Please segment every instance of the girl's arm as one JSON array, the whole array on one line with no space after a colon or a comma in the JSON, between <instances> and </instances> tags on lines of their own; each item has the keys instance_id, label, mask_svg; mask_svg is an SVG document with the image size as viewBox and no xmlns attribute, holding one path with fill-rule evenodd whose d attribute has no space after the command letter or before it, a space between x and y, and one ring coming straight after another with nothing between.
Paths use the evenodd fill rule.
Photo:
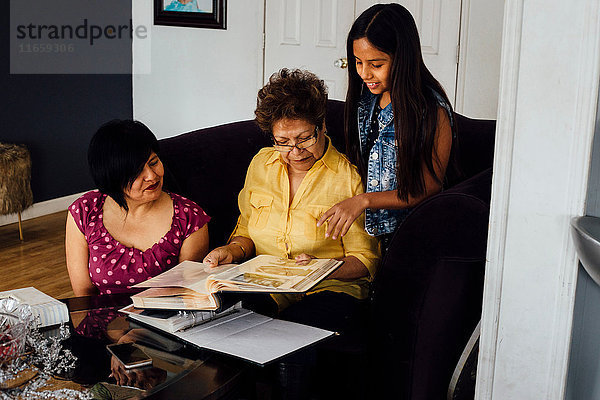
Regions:
<instances>
[{"instance_id":1,"label":"girl's arm","mask_svg":"<svg viewBox=\"0 0 600 400\"><path fill-rule=\"evenodd\" d=\"M340 235L344 236L354 221L366 208L377 209L397 209L414 207L422 201L441 191L441 186L424 166L425 191L423 195L415 197L411 196L405 201L399 199L396 191L389 191L364 193L342 201L325 212L318 222L317 227L329 220L326 236L335 239ZM452 132L447 113L443 108L438 107L438 125L433 156L435 161L437 153L438 162L433 163L436 176L442 182L448 164L452 145Z\"/></svg>"},{"instance_id":2,"label":"girl's arm","mask_svg":"<svg viewBox=\"0 0 600 400\"><path fill-rule=\"evenodd\" d=\"M200 261L205 257L208 252L209 244L208 224L205 224L204 226L187 237L184 241L181 248L179 256L179 262L186 261L184 260Z\"/></svg>"},{"instance_id":3,"label":"girl's arm","mask_svg":"<svg viewBox=\"0 0 600 400\"><path fill-rule=\"evenodd\" d=\"M65 242L66 258L66 263L73 291L75 296L81 296L94 295L98 294L98 290L93 284L89 275L88 265L89 261L89 251L87 242L84 236L78 228L72 215L68 212L67 217Z\"/></svg>"},{"instance_id":4,"label":"girl's arm","mask_svg":"<svg viewBox=\"0 0 600 400\"><path fill-rule=\"evenodd\" d=\"M342 265L326 278L348 281L352 281L360 278L367 277L371 280L375 275L376 269L379 263L380 255L380 251L378 241L375 237L369 235L364 229L364 215L360 215L349 229L347 233L341 240L344 251L343 257L336 259L344 261ZM296 263L304 265L310 261L313 256L303 253L295 258ZM360 193L362 190L362 185L357 176L353 181L354 189L351 193Z\"/></svg>"}]
</instances>

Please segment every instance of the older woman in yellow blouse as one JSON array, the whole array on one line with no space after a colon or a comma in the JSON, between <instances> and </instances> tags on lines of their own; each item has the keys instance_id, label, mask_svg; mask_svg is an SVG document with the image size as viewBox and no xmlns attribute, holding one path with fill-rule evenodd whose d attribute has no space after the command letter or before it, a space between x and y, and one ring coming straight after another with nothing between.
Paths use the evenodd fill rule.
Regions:
<instances>
[{"instance_id":1,"label":"older woman in yellow blouse","mask_svg":"<svg viewBox=\"0 0 600 400\"><path fill-rule=\"evenodd\" d=\"M361 180L356 168L334 148L326 134L325 121L327 94L324 82L308 71L283 69L272 76L267 84L258 93L256 120L261 129L272 136L273 147L263 148L253 159L248 169L244 187L238 197L240 213L237 225L228 244L212 250L203 261L212 266L234 262L241 262L255 254L270 254L292 259L301 264L313 258L333 258L345 261L340 267L305 296L287 295L273 295L283 318L329 329L342 330L344 321L350 316L360 301L367 297L369 281L373 278L380 255L377 240L364 231L364 216L358 218L343 237L326 238L326 226L317 227L317 222L323 213L339 201L363 192Z\"/></svg>"}]
</instances>

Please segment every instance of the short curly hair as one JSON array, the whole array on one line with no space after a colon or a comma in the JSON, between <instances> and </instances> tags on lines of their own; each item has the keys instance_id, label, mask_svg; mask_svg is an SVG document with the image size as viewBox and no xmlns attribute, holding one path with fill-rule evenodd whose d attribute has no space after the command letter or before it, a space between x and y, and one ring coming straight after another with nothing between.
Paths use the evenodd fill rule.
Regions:
<instances>
[{"instance_id":1,"label":"short curly hair","mask_svg":"<svg viewBox=\"0 0 600 400\"><path fill-rule=\"evenodd\" d=\"M269 77L269 81L257 94L257 106L255 111L256 121L261 130L268 134L272 134L272 126L281 119L302 119L318 127L322 126L325 119L327 102L327 89L325 83L314 74L305 70L284 68Z\"/></svg>"}]
</instances>

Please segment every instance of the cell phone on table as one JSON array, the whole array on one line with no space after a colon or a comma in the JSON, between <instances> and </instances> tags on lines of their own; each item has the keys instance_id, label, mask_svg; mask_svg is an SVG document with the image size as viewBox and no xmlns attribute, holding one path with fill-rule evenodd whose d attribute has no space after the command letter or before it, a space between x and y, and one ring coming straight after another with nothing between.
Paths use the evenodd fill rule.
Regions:
<instances>
[{"instance_id":1,"label":"cell phone on table","mask_svg":"<svg viewBox=\"0 0 600 400\"><path fill-rule=\"evenodd\" d=\"M106 346L110 353L116 357L124 366L126 369L139 368L137 367L147 366L152 364L152 360L150 356L133 343L129 342L127 343L111 344Z\"/></svg>"}]
</instances>

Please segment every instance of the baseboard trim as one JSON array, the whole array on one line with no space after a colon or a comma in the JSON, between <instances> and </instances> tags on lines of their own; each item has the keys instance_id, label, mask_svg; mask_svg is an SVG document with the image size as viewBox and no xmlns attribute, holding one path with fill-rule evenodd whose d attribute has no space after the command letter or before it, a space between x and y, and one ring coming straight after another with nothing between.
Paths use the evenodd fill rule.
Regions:
<instances>
[{"instance_id":1,"label":"baseboard trim","mask_svg":"<svg viewBox=\"0 0 600 400\"><path fill-rule=\"evenodd\" d=\"M21 219L26 220L66 210L70 204L86 192L83 192L32 204L32 206L21 213ZM2 226L18 222L18 217L16 213L0 216L0 226Z\"/></svg>"}]
</instances>

